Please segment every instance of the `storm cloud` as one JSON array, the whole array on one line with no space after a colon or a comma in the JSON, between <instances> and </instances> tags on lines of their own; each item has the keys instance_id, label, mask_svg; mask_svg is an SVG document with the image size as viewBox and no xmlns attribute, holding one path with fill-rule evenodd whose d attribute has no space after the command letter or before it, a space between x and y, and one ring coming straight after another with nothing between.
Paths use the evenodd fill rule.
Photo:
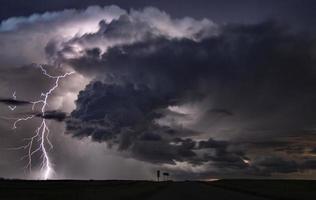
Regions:
<instances>
[{"instance_id":1,"label":"storm cloud","mask_svg":"<svg viewBox=\"0 0 316 200\"><path fill-rule=\"evenodd\" d=\"M12 99L8 98L10 99L5 98L1 99L0 97L0 103L2 103L8 105L12 105L19 106L31 104L31 102L19 100Z\"/></svg>"},{"instance_id":2,"label":"storm cloud","mask_svg":"<svg viewBox=\"0 0 316 200\"><path fill-rule=\"evenodd\" d=\"M64 121L67 117L67 113L60 111L55 110L51 111L45 111L44 115L43 113L38 113L34 116L39 117L44 119L55 120L59 122L60 122Z\"/></svg>"},{"instance_id":3,"label":"storm cloud","mask_svg":"<svg viewBox=\"0 0 316 200\"><path fill-rule=\"evenodd\" d=\"M109 23L101 22L99 32L64 42L54 54L64 64L71 66L80 73L96 78L79 94L75 109L71 114L71 118L67 122L68 133L80 138L91 136L93 140L106 142L128 152L136 158L150 162L166 164L181 162L187 162L197 166L210 162L219 168L243 169L248 168L253 170L254 166L250 167L244 162L248 153L245 149L239 150L233 138L226 142L217 142L209 125L215 122L219 125L250 134L254 137L263 130L270 130L274 138L286 137L289 129L308 130L313 128L316 122L314 116L316 108L314 104L315 97L315 38L305 33L294 32L287 27L273 21L252 25L228 25L219 27L208 23L196 32L190 32L181 36L169 31L163 31L158 27L150 27L149 22L133 20L135 15L121 17ZM114 34L120 37L120 43L104 47L105 42L118 30L125 35ZM254 165L262 165L260 174L268 174L269 161L254 162ZM288 173L296 171L293 164L288 170L275 168L273 172ZM78 52L70 48L75 44L80 44L82 49ZM135 37L135 28L145 33ZM174 142L174 140L186 141L185 138L190 138L190 145L186 142ZM207 144L211 145L214 140L211 153ZM129 40L132 33L134 40ZM241 133L235 137L243 137ZM185 24L190 28L190 22ZM70 51L72 56L68 56Z\"/></svg>"},{"instance_id":4,"label":"storm cloud","mask_svg":"<svg viewBox=\"0 0 316 200\"><path fill-rule=\"evenodd\" d=\"M27 105L53 84L53 80L46 80L37 66L42 62L49 73L58 74L67 71L76 71L74 78L60 84L59 88L49 101L48 111L43 114L37 111L32 112L37 117L51 120L52 124L65 125L65 133L77 140L94 142L99 145L106 144L110 151L138 162L171 171L176 179L194 178L203 179L210 177L250 177L295 174L304 173L315 169L315 141L316 81L315 77L316 51L315 34L299 30L292 24L285 24L281 21L275 20L262 21L254 23L217 23L208 18L176 17L164 11L153 7L125 10L116 6L92 6L85 9L67 9L60 11L50 11L25 17L14 17L1 21L0 30L0 42L5 50L0 55L0 82L6 90L1 90L1 96L7 95L16 90L19 98L26 99L21 101L4 97L0 101L3 105ZM25 106L21 106L19 113L27 113ZM25 91L26 82L31 89ZM11 86L19 83L15 89Z\"/></svg>"}]
</instances>

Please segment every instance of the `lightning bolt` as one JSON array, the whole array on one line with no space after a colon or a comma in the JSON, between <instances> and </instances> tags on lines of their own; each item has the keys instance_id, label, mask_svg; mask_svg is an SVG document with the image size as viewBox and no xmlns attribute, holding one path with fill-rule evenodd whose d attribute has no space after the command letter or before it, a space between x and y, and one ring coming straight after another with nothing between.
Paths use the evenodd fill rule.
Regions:
<instances>
[{"instance_id":1,"label":"lightning bolt","mask_svg":"<svg viewBox=\"0 0 316 200\"><path fill-rule=\"evenodd\" d=\"M43 75L51 79L55 80L54 85L46 92L42 92L39 100L31 102L32 104L32 109L33 111L38 104L41 109L42 116L42 120L40 124L35 131L35 134L31 137L23 139L29 142L25 145L11 149L19 150L22 149L27 150L27 155L23 156L20 160L27 159L28 161L25 168L30 170L30 173L32 170L32 159L34 154L40 153L41 163L41 170L42 174L41 178L46 180L50 178L50 177L54 171L53 169L53 165L49 156L48 151L52 149L53 145L49 139L49 135L50 131L45 118L46 108L48 104L48 99L57 87L58 89L60 79L67 77L75 72L68 72L62 75L56 76L50 75L47 71L42 65L38 65ZM15 120L13 124L13 129L17 129L17 124L23 121L27 121L34 118L35 114L21 118L10 118ZM16 92L13 93L13 98L16 99ZM10 108L11 110L15 110L16 106ZM39 146L34 147L36 143Z\"/></svg>"},{"instance_id":2,"label":"lightning bolt","mask_svg":"<svg viewBox=\"0 0 316 200\"><path fill-rule=\"evenodd\" d=\"M12 111L14 111L16 108L16 106L8 106L8 108ZM12 96L15 101L17 97L16 96L16 91L14 91L12 95Z\"/></svg>"}]
</instances>

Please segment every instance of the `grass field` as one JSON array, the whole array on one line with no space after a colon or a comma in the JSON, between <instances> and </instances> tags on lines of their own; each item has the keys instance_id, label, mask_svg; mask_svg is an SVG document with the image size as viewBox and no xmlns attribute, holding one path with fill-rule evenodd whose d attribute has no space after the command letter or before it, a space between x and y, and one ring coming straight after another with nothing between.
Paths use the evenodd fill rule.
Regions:
<instances>
[{"instance_id":1,"label":"grass field","mask_svg":"<svg viewBox=\"0 0 316 200\"><path fill-rule=\"evenodd\" d=\"M309 199L313 200L316 199L316 181L284 180L223 180L212 182L186 181L184 182L162 182L138 181L83 181L67 180L35 181L13 180L0 180L0 200L61 200L65 199L70 200L95 200L104 199L108 200L125 199L133 200L150 199L206 199L228 199L226 200L241 199L245 200L250 199L258 200L261 199L296 199L300 200Z\"/></svg>"}]
</instances>

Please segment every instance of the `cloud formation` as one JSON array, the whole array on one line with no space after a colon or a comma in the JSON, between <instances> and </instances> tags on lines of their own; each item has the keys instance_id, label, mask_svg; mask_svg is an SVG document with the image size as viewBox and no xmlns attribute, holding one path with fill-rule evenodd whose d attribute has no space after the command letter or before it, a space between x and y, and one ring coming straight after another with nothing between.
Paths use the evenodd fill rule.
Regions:
<instances>
[{"instance_id":1,"label":"cloud formation","mask_svg":"<svg viewBox=\"0 0 316 200\"><path fill-rule=\"evenodd\" d=\"M53 120L60 122L64 121L67 117L67 114L65 112L54 110L50 111L45 111L45 114L41 113L38 113L34 116L46 119Z\"/></svg>"},{"instance_id":2,"label":"cloud formation","mask_svg":"<svg viewBox=\"0 0 316 200\"><path fill-rule=\"evenodd\" d=\"M75 108L68 117L64 111L52 111L38 117L60 121L65 121L67 134L81 139L88 137L93 141L106 143L123 154L139 160L165 167L182 177L195 177L204 178L214 174L220 176L269 176L278 173L287 174L315 169L311 142L295 140L291 137L296 136L302 139L307 135L312 138L316 122L314 115L316 110L315 97L316 82L315 75L315 37L306 33L300 33L273 21L249 25L235 24L219 25L208 19L197 20L189 17L175 19L165 12L151 7L140 10L125 11L115 6L103 7L94 6L83 10L66 10L59 12L49 12L25 17L11 18L2 22L0 26L0 41L8 51L0 54L0 58L6 66L6 70L13 68L11 76L17 72L35 70L31 65L24 65L33 62L49 62L49 69L67 70L71 68L90 81L85 87L78 81L77 89L82 89L77 98ZM13 60L11 55L18 55L20 51L31 53ZM21 41L19 49L11 45L12 40ZM57 97L68 93L63 90ZM278 155L268 156L272 151ZM4 104L10 99L2 99ZM25 67L18 67L22 62ZM36 45L32 42L36 38ZM49 31L53 28L57 31Z\"/></svg>"},{"instance_id":3,"label":"cloud formation","mask_svg":"<svg viewBox=\"0 0 316 200\"><path fill-rule=\"evenodd\" d=\"M9 98L1 98L0 100L0 104L1 103L8 105L12 105L19 106L31 104L31 102L19 100L17 100Z\"/></svg>"},{"instance_id":4,"label":"cloud formation","mask_svg":"<svg viewBox=\"0 0 316 200\"><path fill-rule=\"evenodd\" d=\"M14 17L1 21L0 28L0 40L2 48L7 49L0 54L1 65L5 67L18 67L34 63L46 63L45 47L49 41L54 40L62 41L65 39L69 39L75 36L97 31L98 29L98 22L102 20L106 21L110 21L118 17L126 12L118 7L114 6L101 7L97 6L92 6L84 10L68 9L63 11L53 12L46 12L42 14L36 14L26 17Z\"/></svg>"},{"instance_id":5,"label":"cloud formation","mask_svg":"<svg viewBox=\"0 0 316 200\"><path fill-rule=\"evenodd\" d=\"M234 139L244 137L243 133L239 133L232 138L226 137L226 142L217 141L213 132L225 127L236 132L244 131L255 137L261 130L270 130L277 138L286 136L291 129L301 130L312 129L315 124L314 88L315 38L303 33L295 33L273 21L252 25L229 25L220 27L205 20L197 22L192 19L173 20L163 12L150 8L143 11L132 11L108 23L101 21L97 32L77 37L62 43L50 43L47 49L49 55L65 65L72 66L77 72L96 78L78 96L76 107L67 123L68 133L80 138L88 136L99 142L104 141L130 153L135 158L155 163L170 164L186 162L196 166L211 162L213 167L235 169L261 170L257 174L271 174L260 172L270 170L276 173L289 173L297 170L282 170L270 168L267 160L253 163L261 167L248 166L244 161L251 152L239 147ZM207 144L215 146L209 148ZM304 120L299 116L305 116Z\"/></svg>"}]
</instances>

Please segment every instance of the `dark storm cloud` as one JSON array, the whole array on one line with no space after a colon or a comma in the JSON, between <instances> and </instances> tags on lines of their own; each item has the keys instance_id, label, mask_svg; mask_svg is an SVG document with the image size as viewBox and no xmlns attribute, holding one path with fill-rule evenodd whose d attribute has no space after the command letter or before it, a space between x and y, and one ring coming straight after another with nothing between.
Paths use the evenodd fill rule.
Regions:
<instances>
[{"instance_id":1,"label":"dark storm cloud","mask_svg":"<svg viewBox=\"0 0 316 200\"><path fill-rule=\"evenodd\" d=\"M210 112L214 108L227 107L243 117L251 118L256 117L271 128L299 128L311 126L315 123L314 116L315 108L314 104L315 76L314 64L315 60L313 53L315 40L306 35L300 34L291 34L277 25L269 22L261 25L229 27L225 28L220 36L197 42L190 40L172 40L161 38L153 39L135 44L111 48L99 58L87 55L80 58L66 61L81 73L92 72L104 75L109 82L114 76L115 82L129 82L134 84L136 88L144 83L150 92L162 98L160 106L173 105L179 105L189 102L194 102L211 95L213 99L213 106L209 108ZM281 123L273 118L269 118L269 116L277 117L284 114L290 114ZM300 116L305 115L304 121Z\"/></svg>"},{"instance_id":2,"label":"dark storm cloud","mask_svg":"<svg viewBox=\"0 0 316 200\"><path fill-rule=\"evenodd\" d=\"M289 154L303 154L306 150L304 146L302 145L294 145L290 146L289 147L288 142L285 147L280 147L275 149L276 151L280 151L287 152Z\"/></svg>"},{"instance_id":3,"label":"dark storm cloud","mask_svg":"<svg viewBox=\"0 0 316 200\"><path fill-rule=\"evenodd\" d=\"M316 147L315 147L309 151L311 152L309 153L316 153Z\"/></svg>"},{"instance_id":4,"label":"dark storm cloud","mask_svg":"<svg viewBox=\"0 0 316 200\"><path fill-rule=\"evenodd\" d=\"M194 141L190 139L182 139L179 137L198 135L199 133L186 129L180 128L174 128L157 125L153 120L160 117L160 114L153 112L173 103L169 97L158 92L154 92L145 86L136 86L132 84L122 85L114 85L104 84L100 82L95 82L87 86L85 90L80 92L77 102L78 107L67 121L67 129L76 137L80 138L90 136L93 140L101 142L105 141L111 144L117 144L120 150L125 150L130 152L134 158L153 163L162 163L174 164L175 161L183 161L198 164L212 160L217 161L222 164L227 163L242 162L241 157L233 152L226 151L229 145L227 142L221 142L210 140L198 144ZM193 150L210 149L217 151L213 157L206 158L206 156L200 157ZM217 145L210 146L212 142Z\"/></svg>"},{"instance_id":5,"label":"dark storm cloud","mask_svg":"<svg viewBox=\"0 0 316 200\"><path fill-rule=\"evenodd\" d=\"M312 170L312 169L316 169L316 160L312 158L313 159L309 158L307 159L302 163L303 169Z\"/></svg>"},{"instance_id":6,"label":"dark storm cloud","mask_svg":"<svg viewBox=\"0 0 316 200\"><path fill-rule=\"evenodd\" d=\"M191 103L201 103L204 99L201 109L205 110L200 121L208 122L211 115L218 114L240 119L240 126L245 126L252 129L288 130L292 128L303 129L315 125L315 84L315 39L307 34L291 32L286 28L274 22L267 22L256 25L238 25L222 27L219 35L195 41L190 39L172 39L161 36L145 37L143 41L127 45L119 45L109 49L103 54L97 48L87 49L81 57L69 59L63 58L63 62L69 64L81 73L98 74L98 78L102 80L90 84L80 93L76 102L77 107L71 114L71 118L66 122L69 133L77 137L91 136L96 141L106 141L111 144L117 144L121 150L129 152L136 158L150 162L172 164L176 161L201 165L211 161L215 167L239 170L251 171L260 166L259 174L270 174L274 172L287 173L295 172L297 168L295 161L284 161L280 159L262 159L255 162L251 167L246 163L248 150L242 149L234 149L234 144L226 141L204 140L198 143L194 140L186 141L181 138L199 136L200 132L184 127L161 124L156 121L170 115L169 106L179 106ZM275 131L272 135L279 136L287 133ZM282 165L289 166L282 169ZM177 137L180 141L174 142Z\"/></svg>"},{"instance_id":7,"label":"dark storm cloud","mask_svg":"<svg viewBox=\"0 0 316 200\"><path fill-rule=\"evenodd\" d=\"M0 72L1 81L10 87L16 83L24 84L23 78L29 75L36 77L27 84L35 90L26 91L20 86L17 93L28 100L38 96L40 91L46 91L48 82L38 69L28 66L17 68L23 63L47 61L49 63L60 66L59 70L70 66L85 78L93 80L78 95L75 109L69 117L65 112L55 110L47 111L45 115L35 113L37 117L66 122L67 133L78 138L89 138L100 143L104 142L115 147L132 158L172 169L181 175L183 168L186 174L181 177L206 177L210 175L240 175L269 176L275 173L293 173L316 168L311 155L301 156L311 150L312 144L302 137L295 141L287 138L295 130L299 130L293 135L301 135L303 130L313 130L316 122L314 115L316 110L315 101L315 37L307 33L295 32L298 24L309 30L303 21L310 25L314 21L310 12L311 7L292 1L288 3L269 1L244 4L236 3L228 4L217 1L204 2L197 0L194 5L188 1L182 1L174 6L163 1L152 1L152 5L168 10L173 10L170 15L154 8L148 8L127 12L117 7L91 7L80 11L75 9L33 15L29 17L12 18L1 23L0 32L1 42L6 50L1 55L2 65L7 67ZM73 8L74 2L62 2L55 8L51 2L34 6L33 1L28 1L30 7L22 14L68 8ZM199 20L190 17L175 19L170 16L189 16L201 17L210 16L226 25L218 25L207 19ZM273 21L257 24L268 16L291 24L290 29ZM76 1L76 8L83 8L92 2ZM1 12L0 16L10 16L11 3L7 3L9 12ZM139 7L138 3L128 3L126 7ZM225 22L239 22L246 23L232 25ZM291 5L289 9L279 9L285 5ZM263 155L273 153L279 154L275 156ZM225 15L217 10L226 10ZM2 99L3 103L8 103L8 99ZM298 8L297 12L292 12L293 8ZM10 93L12 88L3 94ZM64 90L59 96L66 94ZM214 7L214 2L220 9Z\"/></svg>"},{"instance_id":8,"label":"dark storm cloud","mask_svg":"<svg viewBox=\"0 0 316 200\"><path fill-rule=\"evenodd\" d=\"M210 161L214 161L213 165L219 168L224 168L243 169L248 167L248 165L242 160L244 159L248 159L243 151L230 149L228 148L232 145L229 142L225 141L217 141L211 138L206 141L200 141L199 144L198 148L201 149L205 149L209 150L210 149L214 150L211 155L210 153L204 152L203 158L205 162Z\"/></svg>"},{"instance_id":9,"label":"dark storm cloud","mask_svg":"<svg viewBox=\"0 0 316 200\"><path fill-rule=\"evenodd\" d=\"M266 157L261 157L254 161L254 163L253 163L257 171L258 170L261 174L262 175L270 175L270 177L272 173L287 173L298 172L300 167L301 168L304 166L299 166L299 165L296 161L292 160L286 160L283 158L275 156L264 156Z\"/></svg>"},{"instance_id":10,"label":"dark storm cloud","mask_svg":"<svg viewBox=\"0 0 316 200\"><path fill-rule=\"evenodd\" d=\"M178 136L192 135L194 133L190 130L176 129L157 125L152 121L156 118L160 116L160 114L153 112L172 103L172 99L165 95L158 92L154 92L146 86L138 85L136 89L133 84L121 85L114 85L104 84L100 82L96 82L87 86L85 91L80 92L77 102L80 107L71 114L71 118L67 121L67 129L77 137L82 137L91 136L93 140L101 142L106 140L110 143L118 144L120 150L125 150L130 149L134 156L140 159L155 163L173 163L173 160L187 160L183 157L192 157L195 155L192 151L194 145L188 145L187 141L181 141L181 145L171 145L172 139Z\"/></svg>"},{"instance_id":11,"label":"dark storm cloud","mask_svg":"<svg viewBox=\"0 0 316 200\"><path fill-rule=\"evenodd\" d=\"M211 109L207 111L209 114L217 114L231 116L233 115L233 112L230 111L225 109L215 108L213 109Z\"/></svg>"},{"instance_id":12,"label":"dark storm cloud","mask_svg":"<svg viewBox=\"0 0 316 200\"><path fill-rule=\"evenodd\" d=\"M268 177L272 177L276 174L280 175L281 174L302 173L306 171L315 170L316 168L316 160L309 158L302 161L298 161L287 158L280 157L280 156L267 155L265 156L259 156L248 164L243 162L235 161L234 163L234 159L230 159L230 162L225 162L215 163L215 166L219 167L219 170L207 170L200 172L189 172L184 170L170 169L166 168L165 170L169 170L173 176L178 179L184 180L191 179L204 179L207 177L215 178L213 177L231 178L235 178L246 177L251 178L256 177L260 178L261 177L267 178ZM214 163L209 166L210 168L214 167Z\"/></svg>"},{"instance_id":13,"label":"dark storm cloud","mask_svg":"<svg viewBox=\"0 0 316 200\"><path fill-rule=\"evenodd\" d=\"M203 149L206 148L211 148L226 149L226 147L227 147L229 143L225 141L216 141L210 138L209 140L205 141L200 141L199 144L199 148Z\"/></svg>"},{"instance_id":14,"label":"dark storm cloud","mask_svg":"<svg viewBox=\"0 0 316 200\"><path fill-rule=\"evenodd\" d=\"M31 102L21 100L17 100L9 98L0 98L0 103L2 103L8 105L12 105L19 106L31 104Z\"/></svg>"},{"instance_id":15,"label":"dark storm cloud","mask_svg":"<svg viewBox=\"0 0 316 200\"><path fill-rule=\"evenodd\" d=\"M315 20L314 13L316 3L312 0L289 0L285 1L279 0L268 0L264 1L256 0L240 0L237 2L234 0L227 0L223 1L219 0L174 0L172 4L167 0L162 0L158 1L154 0L139 0L135 1L121 0L70 0L66 1L60 0L56 0L48 2L43 2L40 0L30 0L26 1L22 0L3 0L0 6L0 20L16 16L26 16L35 13L68 9L83 9L89 6L94 5L104 6L114 4L128 10L132 8L139 9L148 6L153 6L166 11L172 15L172 16L179 17L189 16L197 18L202 18L207 17L221 23L228 23L232 22L237 23L256 23L268 19L276 19L290 23L305 29L314 29Z\"/></svg>"},{"instance_id":16,"label":"dark storm cloud","mask_svg":"<svg viewBox=\"0 0 316 200\"><path fill-rule=\"evenodd\" d=\"M51 111L45 111L45 114L41 113L38 113L34 116L39 117L45 119L54 120L60 122L64 121L67 117L67 113L60 111L53 110Z\"/></svg>"}]
</instances>

